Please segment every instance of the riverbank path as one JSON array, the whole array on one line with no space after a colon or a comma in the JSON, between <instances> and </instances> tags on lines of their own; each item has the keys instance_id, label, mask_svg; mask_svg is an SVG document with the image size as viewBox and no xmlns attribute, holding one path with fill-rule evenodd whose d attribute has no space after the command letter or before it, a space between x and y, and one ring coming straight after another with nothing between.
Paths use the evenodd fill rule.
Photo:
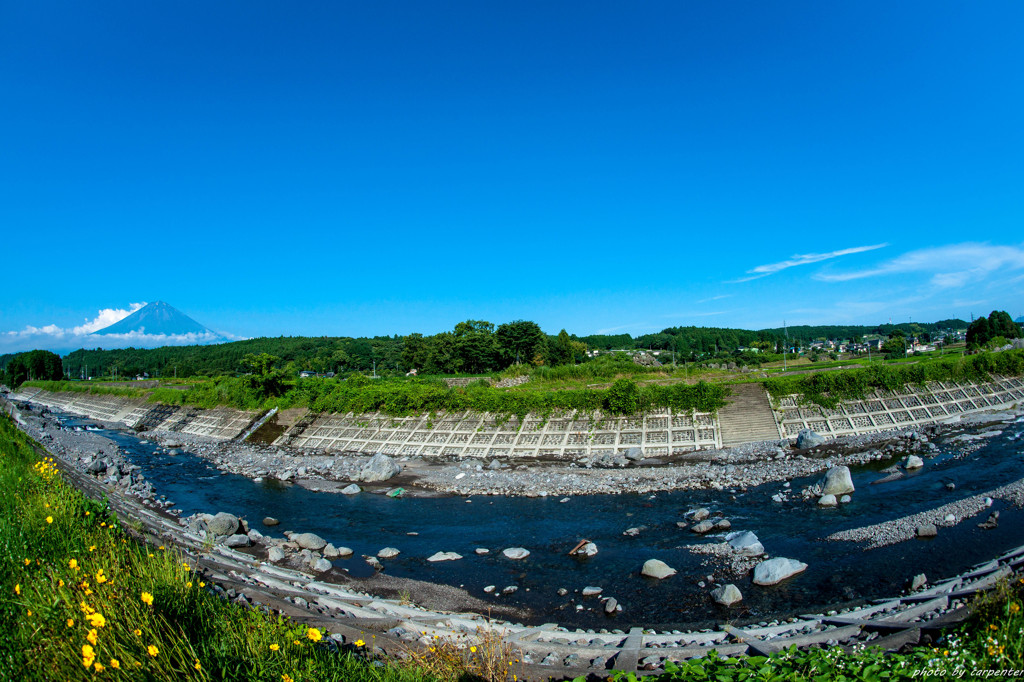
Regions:
<instances>
[{"instance_id":1,"label":"riverbank path","mask_svg":"<svg viewBox=\"0 0 1024 682\"><path fill-rule=\"evenodd\" d=\"M750 442L780 439L779 430L763 385L757 382L731 385L732 394L727 399L729 403L718 412L721 431L722 447L732 447Z\"/></svg>"}]
</instances>

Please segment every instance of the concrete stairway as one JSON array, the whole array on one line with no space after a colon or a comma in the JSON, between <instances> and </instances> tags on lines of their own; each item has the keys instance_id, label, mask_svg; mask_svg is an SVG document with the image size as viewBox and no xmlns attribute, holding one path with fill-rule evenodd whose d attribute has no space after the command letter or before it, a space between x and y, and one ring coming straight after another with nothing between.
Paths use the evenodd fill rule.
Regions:
<instances>
[{"instance_id":1,"label":"concrete stairway","mask_svg":"<svg viewBox=\"0 0 1024 682\"><path fill-rule=\"evenodd\" d=\"M757 383L731 385L732 394L728 399L728 404L718 412L720 422L722 447L731 447L750 442L770 440L779 440L779 431L768 398L762 385Z\"/></svg>"}]
</instances>

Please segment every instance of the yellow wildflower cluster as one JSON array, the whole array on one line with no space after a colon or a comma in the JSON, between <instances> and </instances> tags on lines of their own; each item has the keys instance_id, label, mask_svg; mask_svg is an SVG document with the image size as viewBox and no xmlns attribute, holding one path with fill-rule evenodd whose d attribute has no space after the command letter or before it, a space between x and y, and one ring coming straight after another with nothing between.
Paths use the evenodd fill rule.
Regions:
<instances>
[{"instance_id":1,"label":"yellow wildflower cluster","mask_svg":"<svg viewBox=\"0 0 1024 682\"><path fill-rule=\"evenodd\" d=\"M50 481L58 472L52 457L45 457L34 465L33 468L45 481Z\"/></svg>"}]
</instances>

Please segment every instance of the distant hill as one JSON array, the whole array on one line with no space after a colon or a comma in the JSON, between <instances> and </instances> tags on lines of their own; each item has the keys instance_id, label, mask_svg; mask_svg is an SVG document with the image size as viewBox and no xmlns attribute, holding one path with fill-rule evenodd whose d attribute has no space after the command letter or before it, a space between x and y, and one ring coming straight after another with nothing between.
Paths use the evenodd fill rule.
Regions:
<instances>
[{"instance_id":1,"label":"distant hill","mask_svg":"<svg viewBox=\"0 0 1024 682\"><path fill-rule=\"evenodd\" d=\"M138 334L174 336L191 335L200 335L221 338L217 334L163 301L157 301L148 304L114 324L94 332L93 336Z\"/></svg>"}]
</instances>

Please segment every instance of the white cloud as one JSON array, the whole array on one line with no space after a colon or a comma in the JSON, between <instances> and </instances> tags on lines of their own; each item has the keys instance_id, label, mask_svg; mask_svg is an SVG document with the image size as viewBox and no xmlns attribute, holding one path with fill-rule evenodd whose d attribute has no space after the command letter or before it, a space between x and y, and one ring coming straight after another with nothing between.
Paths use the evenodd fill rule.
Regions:
<instances>
[{"instance_id":1,"label":"white cloud","mask_svg":"<svg viewBox=\"0 0 1024 682\"><path fill-rule=\"evenodd\" d=\"M697 301L698 304L710 302L728 298L733 296L733 294L721 294L723 295L718 295L703 299Z\"/></svg>"},{"instance_id":2,"label":"white cloud","mask_svg":"<svg viewBox=\"0 0 1024 682\"><path fill-rule=\"evenodd\" d=\"M726 283L740 283L762 278L792 267L815 263L843 256L874 250L888 246L888 242L880 244L847 248L826 253L796 254L787 260L775 263L760 265L746 272L750 276L730 281Z\"/></svg>"},{"instance_id":3,"label":"white cloud","mask_svg":"<svg viewBox=\"0 0 1024 682\"><path fill-rule=\"evenodd\" d=\"M97 316L91 320L86 320L84 324L77 327L73 328L72 333L78 335L88 334L112 325L145 306L145 302L140 303L131 303L129 309L119 309L109 308L99 310Z\"/></svg>"},{"instance_id":4,"label":"white cloud","mask_svg":"<svg viewBox=\"0 0 1024 682\"><path fill-rule=\"evenodd\" d=\"M998 272L1009 272L1024 269L1024 249L1019 246L994 246L987 243L962 243L907 252L874 268L843 273L818 273L814 277L820 281L842 282L886 275L916 273L931 273L930 284L936 289L959 288L971 283L976 283Z\"/></svg>"}]
</instances>

